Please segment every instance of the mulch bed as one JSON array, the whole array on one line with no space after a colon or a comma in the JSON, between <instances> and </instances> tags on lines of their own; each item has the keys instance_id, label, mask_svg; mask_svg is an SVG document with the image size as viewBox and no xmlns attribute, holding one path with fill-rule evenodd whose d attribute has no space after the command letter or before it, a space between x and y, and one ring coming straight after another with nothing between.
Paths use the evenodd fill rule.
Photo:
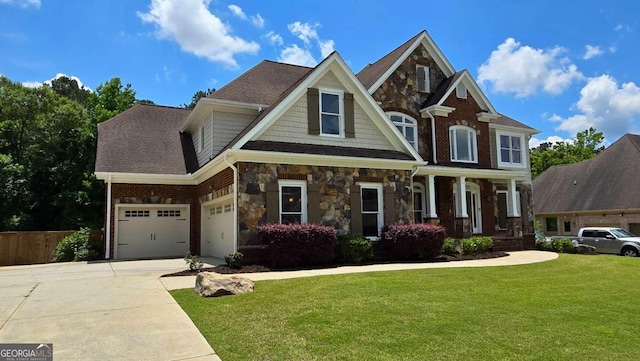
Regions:
<instances>
[{"instance_id":1,"label":"mulch bed","mask_svg":"<svg viewBox=\"0 0 640 361\"><path fill-rule=\"evenodd\" d=\"M207 267L202 269L203 272L215 272L221 274L227 274L250 273L276 271L287 271L305 269L314 269L309 267L292 269L273 269L260 265L247 265L240 268L233 268L223 265L212 267ZM488 259L508 256L507 252L491 252L475 255L441 255L433 259L429 260L413 261L417 263L434 262L444 262L470 260ZM163 275L160 277L192 276L197 274L197 271L184 270L182 271ZM315 268L316 269L327 268L342 266L340 265L333 264L331 265L322 265ZM392 263L389 261L381 261L377 262L368 262L362 265L386 263ZM407 261L400 261L405 263Z\"/></svg>"}]
</instances>

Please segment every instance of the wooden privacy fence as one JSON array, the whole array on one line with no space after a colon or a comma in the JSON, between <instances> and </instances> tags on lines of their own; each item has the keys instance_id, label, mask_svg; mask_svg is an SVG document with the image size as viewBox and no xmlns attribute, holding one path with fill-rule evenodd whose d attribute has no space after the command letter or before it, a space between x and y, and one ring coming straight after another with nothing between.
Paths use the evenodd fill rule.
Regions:
<instances>
[{"instance_id":1,"label":"wooden privacy fence","mask_svg":"<svg viewBox=\"0 0 640 361\"><path fill-rule=\"evenodd\" d=\"M34 231L32 232L0 232L0 266L46 263L50 262L54 251L57 245L67 236L78 231ZM90 237L102 240L102 231L90 231Z\"/></svg>"}]
</instances>

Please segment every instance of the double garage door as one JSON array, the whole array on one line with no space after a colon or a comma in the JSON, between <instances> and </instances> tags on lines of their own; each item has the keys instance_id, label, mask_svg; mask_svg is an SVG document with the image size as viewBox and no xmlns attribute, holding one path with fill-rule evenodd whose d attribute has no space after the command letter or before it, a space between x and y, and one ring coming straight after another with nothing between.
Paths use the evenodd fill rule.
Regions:
<instances>
[{"instance_id":1,"label":"double garage door","mask_svg":"<svg viewBox=\"0 0 640 361\"><path fill-rule=\"evenodd\" d=\"M202 254L206 256L210 256L219 258L223 258L228 255L234 253L234 211L232 202L224 204L220 204L207 208L203 208L202 213L203 217L202 232Z\"/></svg>"},{"instance_id":2,"label":"double garage door","mask_svg":"<svg viewBox=\"0 0 640 361\"><path fill-rule=\"evenodd\" d=\"M121 259L129 259L184 256L189 250L189 224L188 207L179 205L169 207L122 207L118 208L116 258Z\"/></svg>"}]
</instances>

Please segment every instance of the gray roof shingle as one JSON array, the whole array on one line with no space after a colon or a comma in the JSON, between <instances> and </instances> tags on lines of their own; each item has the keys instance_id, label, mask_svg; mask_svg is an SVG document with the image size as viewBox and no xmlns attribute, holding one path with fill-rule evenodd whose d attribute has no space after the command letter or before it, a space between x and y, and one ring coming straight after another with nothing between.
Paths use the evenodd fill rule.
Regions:
<instances>
[{"instance_id":1,"label":"gray roof shingle","mask_svg":"<svg viewBox=\"0 0 640 361\"><path fill-rule=\"evenodd\" d=\"M539 213L551 213L630 209L640 209L640 183L637 179L640 175L640 135L626 134L595 157L578 163L550 167L533 180L533 196L535 211Z\"/></svg>"},{"instance_id":2,"label":"gray roof shingle","mask_svg":"<svg viewBox=\"0 0 640 361\"><path fill-rule=\"evenodd\" d=\"M192 110L179 108L143 104L139 104L104 122L98 124L98 140L95 172L102 172L143 173L156 174L185 174L193 169L187 170L186 164L193 168L194 151L192 143L188 141L182 142L179 130Z\"/></svg>"}]
</instances>

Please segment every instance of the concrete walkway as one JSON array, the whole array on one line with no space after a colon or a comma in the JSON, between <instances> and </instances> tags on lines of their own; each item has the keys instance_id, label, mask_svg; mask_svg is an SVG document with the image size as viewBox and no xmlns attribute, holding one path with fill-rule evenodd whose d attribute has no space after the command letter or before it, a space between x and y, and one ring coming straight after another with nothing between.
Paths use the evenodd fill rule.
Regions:
<instances>
[{"instance_id":1,"label":"concrete walkway","mask_svg":"<svg viewBox=\"0 0 640 361\"><path fill-rule=\"evenodd\" d=\"M141 261L88 262L0 267L0 343L53 343L54 360L221 360L167 290L194 287L195 277L158 277L162 275L186 269L183 259L166 259ZM558 257L556 253L523 250L498 259L435 263L415 263L336 267L330 269L242 274L255 281L354 273L434 268L502 266L548 261ZM205 267L221 264L222 260L205 258Z\"/></svg>"},{"instance_id":2,"label":"concrete walkway","mask_svg":"<svg viewBox=\"0 0 640 361\"><path fill-rule=\"evenodd\" d=\"M558 258L558 254L553 252L531 251L519 251L517 252L509 252L509 256L491 259L447 262L421 263L403 263L381 264L357 266L345 266L323 269L256 273L236 274L239 276L247 278L254 281L269 280L274 280L329 275L372 272L422 269L441 268L474 267L507 266L518 265L542 262L552 260ZM194 287L195 283L195 276L184 276L180 277L167 277L159 278L168 291L170 290Z\"/></svg>"},{"instance_id":3,"label":"concrete walkway","mask_svg":"<svg viewBox=\"0 0 640 361\"><path fill-rule=\"evenodd\" d=\"M0 267L0 343L53 343L53 352L55 360L220 360L192 322L159 281L157 276L185 269L185 262L181 259L90 263L85 262L23 266Z\"/></svg>"}]
</instances>

